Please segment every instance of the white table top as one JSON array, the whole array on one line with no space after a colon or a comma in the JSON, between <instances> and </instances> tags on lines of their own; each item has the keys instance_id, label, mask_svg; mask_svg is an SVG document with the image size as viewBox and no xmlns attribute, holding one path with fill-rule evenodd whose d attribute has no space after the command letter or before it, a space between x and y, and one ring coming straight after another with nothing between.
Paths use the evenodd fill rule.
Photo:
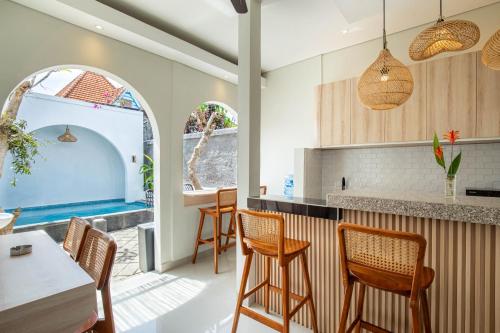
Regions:
<instances>
[{"instance_id":1,"label":"white table top","mask_svg":"<svg viewBox=\"0 0 500 333\"><path fill-rule=\"evenodd\" d=\"M54 295L66 292L83 286L94 285L92 278L82 269L43 231L33 231L0 236L0 313L11 308L36 301ZM10 257L10 248L16 245L32 244L33 248L31 254L17 257Z\"/></svg>"}]
</instances>

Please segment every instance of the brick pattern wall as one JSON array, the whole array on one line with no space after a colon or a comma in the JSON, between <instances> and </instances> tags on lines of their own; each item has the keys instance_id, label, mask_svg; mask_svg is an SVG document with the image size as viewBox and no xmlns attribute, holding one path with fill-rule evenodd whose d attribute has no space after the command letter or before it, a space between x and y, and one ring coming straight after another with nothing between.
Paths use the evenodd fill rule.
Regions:
<instances>
[{"instance_id":1,"label":"brick pattern wall","mask_svg":"<svg viewBox=\"0 0 500 333\"><path fill-rule=\"evenodd\" d=\"M412 147L363 148L357 149L327 150L322 152L322 178L323 182L322 191L323 198L328 193L340 188L341 177L346 177L348 188L355 189L367 188L371 189L393 191L401 190L440 193L444 191L444 182L445 176L442 170L436 163L430 146ZM500 143L485 143L483 144L467 144L456 146L455 149L462 150L462 163L457 178L457 193L464 196L466 187L496 187L500 189ZM450 160L450 146L445 146L444 152L448 165Z\"/></svg>"}]
</instances>

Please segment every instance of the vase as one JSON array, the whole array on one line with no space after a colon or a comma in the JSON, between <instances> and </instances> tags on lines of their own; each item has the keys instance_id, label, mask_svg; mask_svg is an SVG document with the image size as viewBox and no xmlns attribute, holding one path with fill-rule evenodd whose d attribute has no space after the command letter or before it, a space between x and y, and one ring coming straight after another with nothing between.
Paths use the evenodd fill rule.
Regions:
<instances>
[{"instance_id":1,"label":"vase","mask_svg":"<svg viewBox=\"0 0 500 333\"><path fill-rule=\"evenodd\" d=\"M456 197L456 177L454 176L447 176L445 180L445 198L450 199L455 199Z\"/></svg>"}]
</instances>

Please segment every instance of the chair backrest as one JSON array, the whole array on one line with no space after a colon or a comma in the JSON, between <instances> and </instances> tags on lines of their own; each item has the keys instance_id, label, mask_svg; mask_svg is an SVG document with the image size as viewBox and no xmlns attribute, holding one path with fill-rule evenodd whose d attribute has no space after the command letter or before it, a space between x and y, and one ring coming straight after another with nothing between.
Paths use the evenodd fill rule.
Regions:
<instances>
[{"instance_id":1,"label":"chair backrest","mask_svg":"<svg viewBox=\"0 0 500 333\"><path fill-rule=\"evenodd\" d=\"M267 186L263 185L261 185L260 188L260 195L266 195L267 193Z\"/></svg>"},{"instance_id":2,"label":"chair backrest","mask_svg":"<svg viewBox=\"0 0 500 333\"><path fill-rule=\"evenodd\" d=\"M229 188L225 189L221 189L217 191L216 196L216 208L219 209L227 207L231 207L236 208L237 202L237 189L235 188Z\"/></svg>"},{"instance_id":3,"label":"chair backrest","mask_svg":"<svg viewBox=\"0 0 500 333\"><path fill-rule=\"evenodd\" d=\"M74 217L70 220L63 243L63 249L76 261L78 261L82 248L84 240L88 231L91 227L89 223L85 220L78 217Z\"/></svg>"},{"instance_id":4,"label":"chair backrest","mask_svg":"<svg viewBox=\"0 0 500 333\"><path fill-rule=\"evenodd\" d=\"M258 245L259 248L268 248L272 251L278 250L278 260L281 266L284 264L284 237L285 233L284 220L281 215L274 213L269 213L247 210L238 210L238 224L240 240L243 252L246 256L251 251L250 247L254 244Z\"/></svg>"},{"instance_id":5,"label":"chair backrest","mask_svg":"<svg viewBox=\"0 0 500 333\"><path fill-rule=\"evenodd\" d=\"M0 235L3 235L10 234L13 232L13 228L15 224L17 219L21 213L21 208L16 208L18 209L14 210L13 215L14 215L11 221L4 227L0 229ZM3 209L0 209L1 212L4 212Z\"/></svg>"},{"instance_id":6,"label":"chair backrest","mask_svg":"<svg viewBox=\"0 0 500 333\"><path fill-rule=\"evenodd\" d=\"M94 280L96 284L96 289L101 290L104 286L108 284L111 274L117 247L115 240L110 236L99 230L91 228L87 233L79 260L79 264Z\"/></svg>"},{"instance_id":7,"label":"chair backrest","mask_svg":"<svg viewBox=\"0 0 500 333\"><path fill-rule=\"evenodd\" d=\"M426 241L424 237L419 234L374 228L347 223L341 223L338 227L338 234L343 277L345 282L351 273L348 264L353 263L369 269L374 270L405 275L413 277L413 285L417 287L423 267L423 260L425 255Z\"/></svg>"},{"instance_id":8,"label":"chair backrest","mask_svg":"<svg viewBox=\"0 0 500 333\"><path fill-rule=\"evenodd\" d=\"M184 191L194 191L194 186L192 184L188 183L184 183L183 187L184 189Z\"/></svg>"}]
</instances>

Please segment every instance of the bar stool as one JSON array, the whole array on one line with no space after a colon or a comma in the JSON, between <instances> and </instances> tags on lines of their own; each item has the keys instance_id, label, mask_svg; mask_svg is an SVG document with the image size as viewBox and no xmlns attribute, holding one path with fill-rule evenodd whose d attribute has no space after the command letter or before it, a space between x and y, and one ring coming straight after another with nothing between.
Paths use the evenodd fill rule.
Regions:
<instances>
[{"instance_id":1,"label":"bar stool","mask_svg":"<svg viewBox=\"0 0 500 333\"><path fill-rule=\"evenodd\" d=\"M420 332L421 323L420 304L423 313L425 332L431 333L429 309L426 291L434 280L434 269L423 266L426 247L426 239L418 234L373 228L347 223L343 223L338 226L341 268L345 293L338 333L346 331L347 319L355 281L360 284L355 318L348 328L346 332L350 332L354 329L359 333L361 328L374 332L388 332L388 331L362 319L364 297L366 286L402 295L409 298L412 320L412 333Z\"/></svg>"},{"instance_id":2,"label":"bar stool","mask_svg":"<svg viewBox=\"0 0 500 333\"><path fill-rule=\"evenodd\" d=\"M227 189L221 189L216 192L216 206L211 207L199 208L200 212L200 219L198 227L197 236L195 241L194 252L192 259L192 263L195 264L196 262L199 246L203 244L208 244L214 247L214 271L216 275L218 272L218 256L222 250L226 251L230 247L234 246L236 242L229 243L230 238L236 239L235 224L235 219L237 199L237 191L234 187ZM212 216L213 226L213 237L206 239L202 239L202 234L204 222L206 215ZM222 232L222 222L224 214L230 214L230 221L227 233ZM226 236L226 241L224 246L221 245L221 236Z\"/></svg>"},{"instance_id":3,"label":"bar stool","mask_svg":"<svg viewBox=\"0 0 500 333\"><path fill-rule=\"evenodd\" d=\"M305 253L311 242L285 238L284 218L280 215L239 209L237 218L242 251L245 256L245 263L232 328L232 333L236 333L240 314L241 313L277 331L286 333L290 333L290 320L305 303L309 305L314 333L318 332L316 313L312 296L312 288L310 280ZM270 291L281 293L282 299L283 324L277 322L242 305L243 301L256 292L264 286L264 295L265 311L269 314L269 307ZM306 296L301 296L290 292L290 280L289 265L295 257L300 257L305 284ZM265 264L265 280L246 293L245 292L254 252L264 256ZM277 259L281 270L282 288L270 284L270 262L272 258ZM290 306L290 297L299 302L292 310Z\"/></svg>"}]
</instances>

